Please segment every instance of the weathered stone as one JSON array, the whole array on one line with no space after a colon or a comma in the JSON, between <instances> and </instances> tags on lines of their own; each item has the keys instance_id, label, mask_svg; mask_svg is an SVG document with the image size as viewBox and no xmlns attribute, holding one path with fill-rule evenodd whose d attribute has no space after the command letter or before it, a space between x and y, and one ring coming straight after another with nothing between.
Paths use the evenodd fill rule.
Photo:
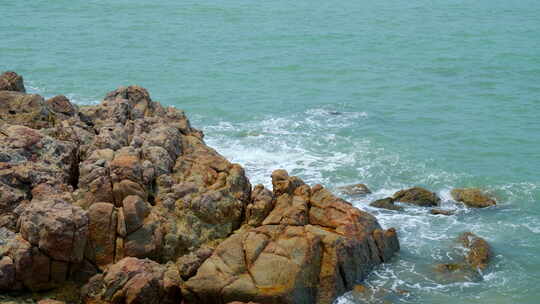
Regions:
<instances>
[{"instance_id":1,"label":"weathered stone","mask_svg":"<svg viewBox=\"0 0 540 304\"><path fill-rule=\"evenodd\" d=\"M32 203L22 214L20 220L20 230L22 237L54 259L59 261L72 262L79 262L82 260L88 234L88 214L79 207L70 204L63 201L52 201L37 201Z\"/></svg>"},{"instance_id":2,"label":"weathered stone","mask_svg":"<svg viewBox=\"0 0 540 304\"><path fill-rule=\"evenodd\" d=\"M480 189L472 188L466 188L464 189L452 189L451 194L452 198L457 201L463 203L469 207L478 208L483 208L492 206L496 205L496 201L484 193Z\"/></svg>"},{"instance_id":3,"label":"weathered stone","mask_svg":"<svg viewBox=\"0 0 540 304\"><path fill-rule=\"evenodd\" d=\"M88 242L86 246L86 257L96 265L104 270L106 266L114 262L116 242L117 216L113 205L109 203L95 203L88 208L89 226L89 231Z\"/></svg>"},{"instance_id":4,"label":"weathered stone","mask_svg":"<svg viewBox=\"0 0 540 304\"><path fill-rule=\"evenodd\" d=\"M0 290L9 290L15 283L15 265L12 260L9 256L5 256L0 258Z\"/></svg>"},{"instance_id":5,"label":"weathered stone","mask_svg":"<svg viewBox=\"0 0 540 304\"><path fill-rule=\"evenodd\" d=\"M441 199L434 193L420 187L414 187L408 189L399 191L394 194L392 198L396 201L413 204L418 206L427 207L434 206L438 206Z\"/></svg>"},{"instance_id":6,"label":"weathered stone","mask_svg":"<svg viewBox=\"0 0 540 304\"><path fill-rule=\"evenodd\" d=\"M178 274L174 269L149 260L141 260L136 258L128 257L111 266L105 273L94 276L83 288L83 303L124 303L128 304L159 303L169 304L181 302L181 297L179 285Z\"/></svg>"},{"instance_id":7,"label":"weathered stone","mask_svg":"<svg viewBox=\"0 0 540 304\"><path fill-rule=\"evenodd\" d=\"M25 93L26 91L24 86L23 77L14 72L10 71L8 71L0 75L0 91L13 91Z\"/></svg>"},{"instance_id":8,"label":"weathered stone","mask_svg":"<svg viewBox=\"0 0 540 304\"><path fill-rule=\"evenodd\" d=\"M132 195L125 198L122 203L123 207L123 215L125 222L126 234L130 234L138 229L143 226L144 219L149 215L151 206L147 203L142 200L139 196Z\"/></svg>"},{"instance_id":9,"label":"weathered stone","mask_svg":"<svg viewBox=\"0 0 540 304\"><path fill-rule=\"evenodd\" d=\"M251 202L246 208L246 221L248 225L255 227L261 225L263 221L268 215L273 208L273 203L272 192L267 189L262 185L258 184L253 190L251 196Z\"/></svg>"},{"instance_id":10,"label":"weathered stone","mask_svg":"<svg viewBox=\"0 0 540 304\"><path fill-rule=\"evenodd\" d=\"M71 103L67 97L63 95L59 95L52 98L46 100L46 102L50 109L51 109L55 112L66 115L71 116L75 114L76 112L76 107L73 105Z\"/></svg>"},{"instance_id":11,"label":"weathered stone","mask_svg":"<svg viewBox=\"0 0 540 304\"><path fill-rule=\"evenodd\" d=\"M49 110L44 100L41 96L33 94L27 94L11 91L0 91L0 120L15 125L20 125L36 129L51 127L54 125L54 115Z\"/></svg>"},{"instance_id":12,"label":"weathered stone","mask_svg":"<svg viewBox=\"0 0 540 304\"><path fill-rule=\"evenodd\" d=\"M400 206L396 206L394 203L394 199L390 197L388 197L386 198L377 200L370 203L370 206L378 208L388 209L389 210L402 211L405 209L404 208Z\"/></svg>"}]
</instances>

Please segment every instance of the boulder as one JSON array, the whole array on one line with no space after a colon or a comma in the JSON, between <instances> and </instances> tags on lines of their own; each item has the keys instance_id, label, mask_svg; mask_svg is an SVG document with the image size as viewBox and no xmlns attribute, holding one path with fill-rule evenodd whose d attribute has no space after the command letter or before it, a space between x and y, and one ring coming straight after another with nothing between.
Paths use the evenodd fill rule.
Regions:
<instances>
[{"instance_id":1,"label":"boulder","mask_svg":"<svg viewBox=\"0 0 540 304\"><path fill-rule=\"evenodd\" d=\"M347 195L354 196L360 196L370 194L372 193L370 189L364 184L355 184L353 185L343 186L338 188L338 191Z\"/></svg>"},{"instance_id":2,"label":"boulder","mask_svg":"<svg viewBox=\"0 0 540 304\"><path fill-rule=\"evenodd\" d=\"M10 71L7 71L0 75L0 91L13 91L25 93L26 91L24 86L23 77L14 72Z\"/></svg>"},{"instance_id":3,"label":"boulder","mask_svg":"<svg viewBox=\"0 0 540 304\"><path fill-rule=\"evenodd\" d=\"M20 92L10 91L0 91L0 121L7 122L11 124L26 126L35 129L40 129L54 126L54 115L48 108L44 100L41 96L34 94L25 94Z\"/></svg>"},{"instance_id":4,"label":"boulder","mask_svg":"<svg viewBox=\"0 0 540 304\"><path fill-rule=\"evenodd\" d=\"M180 303L182 299L179 284L180 284L178 272L172 267L168 267L147 259L140 259L128 257L121 260L107 269L105 273L96 275L82 288L83 303L114 303L137 304Z\"/></svg>"},{"instance_id":5,"label":"boulder","mask_svg":"<svg viewBox=\"0 0 540 304\"><path fill-rule=\"evenodd\" d=\"M466 206L476 208L483 208L492 206L496 205L496 201L488 196L484 192L479 189L473 188L465 188L461 189L454 189L451 191L451 195L454 200L464 203Z\"/></svg>"},{"instance_id":6,"label":"boulder","mask_svg":"<svg viewBox=\"0 0 540 304\"><path fill-rule=\"evenodd\" d=\"M198 270L196 275L188 280L183 287L186 303L225 303L235 300L247 302L254 301L265 303L331 303L335 298L353 287L354 282L363 280L375 265L389 260L399 247L395 230L382 230L374 217L355 208L349 203L337 197L319 185L310 188L298 178L289 176L285 170L277 170L272 173L273 196L276 203L260 227L241 229L221 243Z\"/></svg>"},{"instance_id":7,"label":"boulder","mask_svg":"<svg viewBox=\"0 0 540 304\"><path fill-rule=\"evenodd\" d=\"M45 101L49 108L53 111L57 113L69 116L73 116L77 111L76 107L72 104L71 103L67 97L63 95L58 95L54 97L49 99Z\"/></svg>"},{"instance_id":8,"label":"boulder","mask_svg":"<svg viewBox=\"0 0 540 304\"><path fill-rule=\"evenodd\" d=\"M386 198L377 200L370 203L370 206L378 208L388 209L389 210L402 211L405 209L404 208L400 206L397 206L393 203L395 202L393 198L389 197Z\"/></svg>"},{"instance_id":9,"label":"boulder","mask_svg":"<svg viewBox=\"0 0 540 304\"><path fill-rule=\"evenodd\" d=\"M392 198L396 201L412 204L419 206L425 207L438 206L441 200L436 194L425 189L420 187L414 187L407 189L398 191L394 194Z\"/></svg>"}]
</instances>

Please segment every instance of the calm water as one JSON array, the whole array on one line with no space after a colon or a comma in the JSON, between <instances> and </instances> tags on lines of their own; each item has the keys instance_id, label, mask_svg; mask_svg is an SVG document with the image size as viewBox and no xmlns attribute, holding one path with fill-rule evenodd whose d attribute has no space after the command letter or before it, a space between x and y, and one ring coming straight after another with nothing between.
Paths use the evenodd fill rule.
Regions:
<instances>
[{"instance_id":1,"label":"calm water","mask_svg":"<svg viewBox=\"0 0 540 304\"><path fill-rule=\"evenodd\" d=\"M154 99L186 110L195 125L205 131L209 143L230 159L245 166L253 183L269 184L271 170L282 167L312 183L322 183L331 188L362 181L375 191L370 197L350 200L357 206L375 213L383 225L397 227L403 248L399 256L373 274L366 284L410 291L410 296L391 299L397 303L539 303L540 295L540 5L538 1L461 0L359 1L207 1L137 0L97 1L0 1L0 70L12 69L24 75L29 90L47 96L63 93L79 104L94 103L117 86L137 83L149 89ZM369 209L368 202L416 184L434 190L444 199L443 207L454 208L448 190L461 185L485 188L498 196L499 206L488 210L469 210L459 207L456 215L447 217L429 215L426 210L411 207L402 213ZM431 264L446 262L455 237L462 231L473 231L492 243L495 258L479 283L442 283L433 276ZM339 303L355 303L347 295Z\"/></svg>"}]
</instances>

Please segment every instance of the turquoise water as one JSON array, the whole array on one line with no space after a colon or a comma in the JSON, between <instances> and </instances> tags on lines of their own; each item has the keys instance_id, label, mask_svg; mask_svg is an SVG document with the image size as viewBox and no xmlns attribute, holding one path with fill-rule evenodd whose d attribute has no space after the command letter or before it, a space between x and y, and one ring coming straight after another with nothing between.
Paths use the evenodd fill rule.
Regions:
<instances>
[{"instance_id":1,"label":"turquoise water","mask_svg":"<svg viewBox=\"0 0 540 304\"><path fill-rule=\"evenodd\" d=\"M195 125L205 131L207 142L230 159L245 166L253 183L269 184L271 170L282 167L312 183L321 183L331 188L357 182L366 183L375 193L363 199L348 198L357 206L375 213L383 225L397 227L403 248L399 256L369 277L367 285L409 290L410 295L393 299L395 303L538 303L540 296L540 65L540 3L536 1L437 0L383 1L140 1L10 1L0 0L0 70L14 70L24 75L28 90L47 96L65 94L80 105L97 102L108 91L121 85L138 84L148 88L154 100L185 109ZM426 210L411 207L400 213L370 209L369 202L403 188L417 185L424 186L440 194L444 207L455 208L448 193L453 187L472 186L488 189L498 197L499 206L486 210L469 210L459 207L456 215L447 217L429 215ZM471 283L443 283L435 279L430 266L445 261L456 236L463 231L472 231L490 241L495 256L482 281ZM357 301L345 295L338 302L351 303Z\"/></svg>"}]
</instances>

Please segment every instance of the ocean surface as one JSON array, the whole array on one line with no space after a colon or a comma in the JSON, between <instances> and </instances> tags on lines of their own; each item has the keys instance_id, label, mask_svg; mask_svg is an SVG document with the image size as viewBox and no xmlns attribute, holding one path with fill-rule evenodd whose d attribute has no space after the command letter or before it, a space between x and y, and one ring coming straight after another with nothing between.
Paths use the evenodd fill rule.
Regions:
<instances>
[{"instance_id":1,"label":"ocean surface","mask_svg":"<svg viewBox=\"0 0 540 304\"><path fill-rule=\"evenodd\" d=\"M137 84L148 88L154 100L186 110L194 125L205 132L207 142L230 160L244 165L252 182L270 186L270 172L283 167L311 184L320 183L332 189L354 183L366 183L374 193L364 198L344 197L358 207L374 213L384 227L397 227L402 251L389 263L378 268L364 284L383 290L406 290L410 293L388 298L395 303L540 303L540 2L536 0L505 1L495 0L321 1L317 0L277 1L184 1L162 0L14 1L0 0L0 70L14 70L24 76L28 91L47 97L62 93L78 104L95 104L109 91L121 85ZM485 238L492 246L494 259L479 281L465 283L447 282L434 275L433 264L451 261L457 235L467 230ZM404 213L370 208L368 203L410 186L422 186L439 193L443 208L458 210L454 216L433 216L426 209L407 207ZM448 192L455 187L481 187L497 197L499 204L491 209L473 210L454 204ZM341 304L362 303L350 293L336 301Z\"/></svg>"}]
</instances>

